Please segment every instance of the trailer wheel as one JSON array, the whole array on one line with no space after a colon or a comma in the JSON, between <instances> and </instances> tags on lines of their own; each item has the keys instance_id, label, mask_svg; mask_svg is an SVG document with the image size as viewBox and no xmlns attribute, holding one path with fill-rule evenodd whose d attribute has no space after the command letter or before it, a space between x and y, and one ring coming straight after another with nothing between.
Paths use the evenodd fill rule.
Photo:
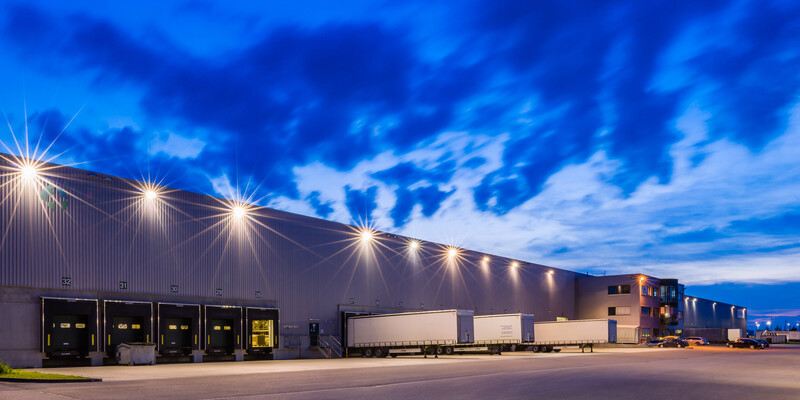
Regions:
<instances>
[{"instance_id":1,"label":"trailer wheel","mask_svg":"<svg viewBox=\"0 0 800 400\"><path fill-rule=\"evenodd\" d=\"M386 357L386 353L384 349L382 348L375 348L375 354L374 354L376 358L382 358Z\"/></svg>"},{"instance_id":2,"label":"trailer wheel","mask_svg":"<svg viewBox=\"0 0 800 400\"><path fill-rule=\"evenodd\" d=\"M553 351L553 347L551 346L547 346L546 348L546 352L549 353Z\"/></svg>"},{"instance_id":3,"label":"trailer wheel","mask_svg":"<svg viewBox=\"0 0 800 400\"><path fill-rule=\"evenodd\" d=\"M442 355L444 351L443 347L439 346L438 345L435 349L435 354L438 355Z\"/></svg>"},{"instance_id":4,"label":"trailer wheel","mask_svg":"<svg viewBox=\"0 0 800 400\"><path fill-rule=\"evenodd\" d=\"M534 345L533 347L532 345L532 350L534 353L538 353L539 351L539 346Z\"/></svg>"},{"instance_id":5,"label":"trailer wheel","mask_svg":"<svg viewBox=\"0 0 800 400\"><path fill-rule=\"evenodd\" d=\"M453 355L454 351L454 348L449 346L444 348L444 353L447 355Z\"/></svg>"},{"instance_id":6,"label":"trailer wheel","mask_svg":"<svg viewBox=\"0 0 800 400\"><path fill-rule=\"evenodd\" d=\"M363 351L363 357L368 358L370 358L374 356L374 350L371 348L365 348Z\"/></svg>"}]
</instances>

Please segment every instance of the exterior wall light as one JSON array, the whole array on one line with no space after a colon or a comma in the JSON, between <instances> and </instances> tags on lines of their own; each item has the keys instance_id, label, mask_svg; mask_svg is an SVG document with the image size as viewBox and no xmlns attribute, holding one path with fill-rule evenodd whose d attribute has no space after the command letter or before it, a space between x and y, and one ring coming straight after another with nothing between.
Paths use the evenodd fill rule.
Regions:
<instances>
[{"instance_id":1,"label":"exterior wall light","mask_svg":"<svg viewBox=\"0 0 800 400\"><path fill-rule=\"evenodd\" d=\"M517 261L513 261L511 264L512 269L513 268L515 268L519 267L519 263Z\"/></svg>"},{"instance_id":2,"label":"exterior wall light","mask_svg":"<svg viewBox=\"0 0 800 400\"><path fill-rule=\"evenodd\" d=\"M157 194L155 191L151 190L146 190L144 193L144 195L145 199L149 200L153 200L156 199L157 195Z\"/></svg>"},{"instance_id":3,"label":"exterior wall light","mask_svg":"<svg viewBox=\"0 0 800 400\"><path fill-rule=\"evenodd\" d=\"M413 250L415 250L419 248L419 242L415 240L413 240L409 242L409 247Z\"/></svg>"},{"instance_id":4,"label":"exterior wall light","mask_svg":"<svg viewBox=\"0 0 800 400\"><path fill-rule=\"evenodd\" d=\"M484 256L482 260L484 262L489 262L490 260L488 256Z\"/></svg>"},{"instance_id":5,"label":"exterior wall light","mask_svg":"<svg viewBox=\"0 0 800 400\"><path fill-rule=\"evenodd\" d=\"M373 238L373 233L369 230L363 230L361 233L361 239L362 243L369 243Z\"/></svg>"},{"instance_id":6,"label":"exterior wall light","mask_svg":"<svg viewBox=\"0 0 800 400\"><path fill-rule=\"evenodd\" d=\"M246 211L243 207L239 206L235 206L232 210L232 215L238 219L242 218L246 215Z\"/></svg>"},{"instance_id":7,"label":"exterior wall light","mask_svg":"<svg viewBox=\"0 0 800 400\"><path fill-rule=\"evenodd\" d=\"M451 258L453 258L457 256L458 252L456 249L451 247L452 248L448 249L448 256Z\"/></svg>"},{"instance_id":8,"label":"exterior wall light","mask_svg":"<svg viewBox=\"0 0 800 400\"><path fill-rule=\"evenodd\" d=\"M20 167L20 173L24 179L29 180L31 180L35 178L39 175L39 171L38 170L35 166L31 165L27 165Z\"/></svg>"}]
</instances>

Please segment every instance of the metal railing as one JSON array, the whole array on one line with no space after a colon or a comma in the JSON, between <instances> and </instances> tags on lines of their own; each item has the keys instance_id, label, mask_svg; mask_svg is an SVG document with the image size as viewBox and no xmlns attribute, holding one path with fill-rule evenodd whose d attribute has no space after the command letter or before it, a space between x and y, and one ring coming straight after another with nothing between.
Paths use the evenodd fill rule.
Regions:
<instances>
[{"instance_id":1,"label":"metal railing","mask_svg":"<svg viewBox=\"0 0 800 400\"><path fill-rule=\"evenodd\" d=\"M343 353L342 346L338 339L334 336L331 335L325 336L320 335L318 338L318 348L321 353L326 356L330 359L334 358L341 358Z\"/></svg>"}]
</instances>

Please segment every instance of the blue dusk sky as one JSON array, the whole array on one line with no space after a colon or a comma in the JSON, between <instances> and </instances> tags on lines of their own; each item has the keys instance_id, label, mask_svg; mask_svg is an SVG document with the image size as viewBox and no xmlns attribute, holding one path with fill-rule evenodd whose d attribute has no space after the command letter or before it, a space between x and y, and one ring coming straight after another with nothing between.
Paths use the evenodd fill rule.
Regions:
<instances>
[{"instance_id":1,"label":"blue dusk sky","mask_svg":"<svg viewBox=\"0 0 800 400\"><path fill-rule=\"evenodd\" d=\"M351 224L368 221L378 229L556 267L596 274L644 273L685 282L688 294L746 306L753 321L800 323L800 106L800 1L384 1L380 0L217 2L203 0L114 2L0 0L0 102L9 126L0 132L4 152L19 153L13 139L23 140L27 120L28 143L53 143L45 159L133 179L152 176L172 187L223 197L242 197L264 206Z\"/></svg>"}]
</instances>

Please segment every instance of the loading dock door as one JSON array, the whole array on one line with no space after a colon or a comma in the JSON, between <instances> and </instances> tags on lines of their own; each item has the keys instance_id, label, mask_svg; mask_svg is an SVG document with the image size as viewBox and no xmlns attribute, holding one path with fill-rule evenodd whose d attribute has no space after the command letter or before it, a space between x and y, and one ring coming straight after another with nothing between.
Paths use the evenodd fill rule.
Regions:
<instances>
[{"instance_id":1,"label":"loading dock door","mask_svg":"<svg viewBox=\"0 0 800 400\"><path fill-rule=\"evenodd\" d=\"M143 318L139 317L113 317L111 324L111 338L110 347L115 348L118 344L126 342L145 342L144 323Z\"/></svg>"},{"instance_id":2,"label":"loading dock door","mask_svg":"<svg viewBox=\"0 0 800 400\"><path fill-rule=\"evenodd\" d=\"M89 351L89 346L87 330L87 316L83 315L54 315L52 318L52 341L53 355L58 356L85 356Z\"/></svg>"},{"instance_id":3,"label":"loading dock door","mask_svg":"<svg viewBox=\"0 0 800 400\"><path fill-rule=\"evenodd\" d=\"M76 358L87 357L90 352L97 351L98 305L97 300L56 298L43 298L41 300L42 326L41 335L41 349L49 358Z\"/></svg>"},{"instance_id":4,"label":"loading dock door","mask_svg":"<svg viewBox=\"0 0 800 400\"><path fill-rule=\"evenodd\" d=\"M249 354L264 355L268 355L272 353L272 349L278 347L278 331L279 311L273 308L252 308L248 307L246 310L246 319L245 324L247 336L247 351Z\"/></svg>"},{"instance_id":5,"label":"loading dock door","mask_svg":"<svg viewBox=\"0 0 800 400\"><path fill-rule=\"evenodd\" d=\"M189 318L166 318L162 320L166 329L162 333L162 348L168 353L180 353L187 354L191 352L192 344L192 333L191 326L193 321Z\"/></svg>"},{"instance_id":6,"label":"loading dock door","mask_svg":"<svg viewBox=\"0 0 800 400\"><path fill-rule=\"evenodd\" d=\"M163 355L189 355L194 350L200 350L200 306L191 304L157 303L158 337L158 346L159 352Z\"/></svg>"},{"instance_id":7,"label":"loading dock door","mask_svg":"<svg viewBox=\"0 0 800 400\"><path fill-rule=\"evenodd\" d=\"M206 354L223 355L233 355L235 350L243 348L242 325L244 314L242 307L236 306L208 305L204 305L205 345Z\"/></svg>"},{"instance_id":8,"label":"loading dock door","mask_svg":"<svg viewBox=\"0 0 800 400\"><path fill-rule=\"evenodd\" d=\"M155 342L156 340L152 335L153 304L149 302L117 301L116 300L103 300L104 340L104 348L109 357L114 357L116 353L116 348L119 344L127 342Z\"/></svg>"},{"instance_id":9,"label":"loading dock door","mask_svg":"<svg viewBox=\"0 0 800 400\"><path fill-rule=\"evenodd\" d=\"M231 319L217 319L211 321L211 330L208 335L210 340L209 342L211 349L219 349L228 354L232 354L235 346L234 335L234 331L233 326L235 322Z\"/></svg>"},{"instance_id":10,"label":"loading dock door","mask_svg":"<svg viewBox=\"0 0 800 400\"><path fill-rule=\"evenodd\" d=\"M251 346L254 348L268 348L273 346L273 320L251 320Z\"/></svg>"}]
</instances>

